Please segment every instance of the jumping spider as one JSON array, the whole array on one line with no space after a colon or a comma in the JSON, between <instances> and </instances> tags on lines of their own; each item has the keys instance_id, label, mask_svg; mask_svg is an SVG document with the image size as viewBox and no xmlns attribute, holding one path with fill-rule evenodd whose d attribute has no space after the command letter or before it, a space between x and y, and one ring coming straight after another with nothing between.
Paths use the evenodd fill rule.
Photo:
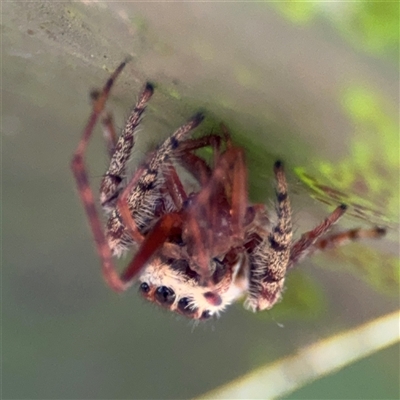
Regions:
<instances>
[{"instance_id":1,"label":"jumping spider","mask_svg":"<svg viewBox=\"0 0 400 400\"><path fill-rule=\"evenodd\" d=\"M240 297L247 295L245 306L253 311L269 309L280 299L287 271L302 258L316 251L338 246L355 239L367 237L379 237L385 233L383 228L357 229L322 237L345 212L346 206L341 204L319 225L312 230L303 234L299 240L293 242L291 212L283 164L279 161L275 162L277 222L273 225L263 204L249 204L247 188L247 173L243 149L233 145L227 129L222 126L222 135L211 134L197 139L190 138L191 131L199 125L203 118L201 114L195 116L166 139L138 168L132 178L126 179L126 166L136 139L137 129L146 106L153 93L152 84L146 84L120 135L117 139L110 116L103 121L110 155L109 167L102 180L100 191L100 202L108 216L105 232L97 212L84 161L85 152L96 122L104 113L105 104L114 81L126 65L124 61L112 74L102 90L94 96L92 112L72 160L72 168L102 263L103 275L109 286L116 291L124 291L137 279L140 283L139 290L146 299L193 319L203 320L218 314ZM136 254L120 276L115 268L112 256L118 256L132 246L137 248ZM199 191L188 194L176 170L177 165L189 172L199 184ZM193 151L208 146L213 150L213 162L208 163Z\"/></svg>"}]
</instances>

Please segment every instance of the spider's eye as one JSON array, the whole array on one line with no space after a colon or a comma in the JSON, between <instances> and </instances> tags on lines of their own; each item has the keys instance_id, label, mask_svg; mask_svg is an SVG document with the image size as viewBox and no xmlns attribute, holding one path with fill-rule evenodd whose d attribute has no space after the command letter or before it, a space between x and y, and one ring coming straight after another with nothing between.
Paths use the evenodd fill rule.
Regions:
<instances>
[{"instance_id":1,"label":"spider's eye","mask_svg":"<svg viewBox=\"0 0 400 400\"><path fill-rule=\"evenodd\" d=\"M150 287L146 282L142 282L139 288L140 291L145 294L149 292L150 288Z\"/></svg>"},{"instance_id":2,"label":"spider's eye","mask_svg":"<svg viewBox=\"0 0 400 400\"><path fill-rule=\"evenodd\" d=\"M175 294L173 290L165 286L161 286L156 289L155 296L156 300L161 304L165 305L169 305L173 303L175 299Z\"/></svg>"},{"instance_id":3,"label":"spider's eye","mask_svg":"<svg viewBox=\"0 0 400 400\"><path fill-rule=\"evenodd\" d=\"M203 312L200 318L200 319L204 320L208 319L212 317L212 315L211 311L207 310L203 311Z\"/></svg>"},{"instance_id":4,"label":"spider's eye","mask_svg":"<svg viewBox=\"0 0 400 400\"><path fill-rule=\"evenodd\" d=\"M186 297L184 297L180 299L178 303L178 310L184 314L193 314L196 310L196 309L189 306L189 299Z\"/></svg>"}]
</instances>

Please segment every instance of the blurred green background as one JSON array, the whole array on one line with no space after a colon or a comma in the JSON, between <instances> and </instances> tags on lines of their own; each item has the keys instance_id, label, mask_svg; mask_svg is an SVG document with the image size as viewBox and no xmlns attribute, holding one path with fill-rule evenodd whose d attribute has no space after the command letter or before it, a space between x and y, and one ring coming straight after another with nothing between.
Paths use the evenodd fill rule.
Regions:
<instances>
[{"instance_id":1,"label":"blurred green background","mask_svg":"<svg viewBox=\"0 0 400 400\"><path fill-rule=\"evenodd\" d=\"M165 399L194 397L258 367L294 352L301 347L394 310L399 307L399 61L399 4L395 2L316 3L130 3L85 1L77 2L4 2L2 6L2 154L3 177L2 232L3 399ZM289 275L283 301L271 310L254 316L236 303L221 319L197 326L143 302L134 289L121 296L109 291L101 280L99 262L68 165L90 111L89 90L102 85L109 74L126 55L134 56L113 90L109 107L115 113L118 126L122 126L142 84L149 79L158 86L145 117L142 137L132 161L133 168L148 150L199 109L205 110L208 118L199 132L208 132L222 121L231 129L235 142L245 147L250 173L250 194L253 201L273 204L272 162L278 158L286 161L297 235L315 225L342 200L352 207L337 229L378 224L389 228L388 236L380 241L365 241L306 261ZM399 398L399 346L394 346L301 389L289 398ZM99 128L90 148L88 163L95 188L106 168L107 158Z\"/></svg>"}]
</instances>

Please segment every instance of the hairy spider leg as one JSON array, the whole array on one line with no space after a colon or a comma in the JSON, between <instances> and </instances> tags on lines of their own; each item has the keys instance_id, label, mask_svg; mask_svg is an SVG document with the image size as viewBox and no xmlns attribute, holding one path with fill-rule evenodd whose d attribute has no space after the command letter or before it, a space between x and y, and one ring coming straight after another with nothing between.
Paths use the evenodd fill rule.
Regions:
<instances>
[{"instance_id":1,"label":"hairy spider leg","mask_svg":"<svg viewBox=\"0 0 400 400\"><path fill-rule=\"evenodd\" d=\"M128 184L119 198L117 203L117 207L112 218L122 219L124 226L132 234L138 230L134 215L135 212L140 212L140 208L146 205L148 192L157 187L159 182L164 180L164 175L166 168L170 164L174 151L179 148L189 133L200 124L203 119L203 114L197 114L188 122L179 128L167 139L163 143L152 155L149 162L141 167L142 169L139 173L135 173L134 177ZM180 229L182 217L180 213L173 212L162 215L159 220L147 235L138 252L123 273L123 280L127 282L135 277L154 254L177 229Z\"/></svg>"},{"instance_id":2,"label":"hairy spider leg","mask_svg":"<svg viewBox=\"0 0 400 400\"><path fill-rule=\"evenodd\" d=\"M128 118L123 131L118 140L115 146L115 149L110 161L109 167L102 180L100 187L100 201L103 207L108 208L115 206L116 201L122 189L124 179L126 171L126 165L134 145L137 133L137 128L140 123L142 114L145 110L147 104L153 94L153 86L149 83L147 83L142 91L134 108Z\"/></svg>"},{"instance_id":3,"label":"hairy spider leg","mask_svg":"<svg viewBox=\"0 0 400 400\"><path fill-rule=\"evenodd\" d=\"M153 86L149 83L147 83L139 96L136 104L128 118L123 131L116 143L114 147L114 151L111 157L109 167L100 185L100 202L105 209L112 209L119 200L119 196L124 184L124 176L126 172L126 165L134 145L138 125L140 124L142 114L145 110L147 104L153 93ZM139 231L135 223L131 223L128 228L132 238L135 242L140 243L143 241L143 237ZM110 281L111 277L118 275L114 264L106 268L103 263L103 273L106 283ZM143 171L140 167L131 179L132 184L138 182ZM120 285L125 291L128 286L121 280Z\"/></svg>"},{"instance_id":4,"label":"hairy spider leg","mask_svg":"<svg viewBox=\"0 0 400 400\"><path fill-rule=\"evenodd\" d=\"M134 186L131 182L125 189L121 197L120 207L129 207L132 216L140 207L141 205L145 203L147 193L157 187L157 185L163 178L163 169L166 169L168 165L171 165L174 153L183 143L188 134L199 125L204 118L202 114L197 114L184 125L179 128L168 138L161 145L152 155L147 163L143 166L144 170L140 177L139 181Z\"/></svg>"},{"instance_id":5,"label":"hairy spider leg","mask_svg":"<svg viewBox=\"0 0 400 400\"><path fill-rule=\"evenodd\" d=\"M309 254L313 247L316 243L318 239L328 231L332 226L335 223L341 218L348 208L345 204L341 204L326 218L317 226L313 229L309 231L304 233L292 246L290 254L290 259L289 263L288 268L290 268L302 258Z\"/></svg>"},{"instance_id":6,"label":"hairy spider leg","mask_svg":"<svg viewBox=\"0 0 400 400\"><path fill-rule=\"evenodd\" d=\"M170 216L165 222L160 222L154 226L152 230L149 232L150 238L143 243L145 238L138 230L135 222L132 217L130 210L126 202L126 197L132 188L136 186L141 176L145 170L144 165L138 169L124 192L117 201L117 208L119 211L122 219L125 223L125 227L129 232L136 243L144 247L141 254L136 256L138 258L131 262L122 275L124 280L133 279L156 250L164 244L165 248L164 254L172 258L177 258L180 254L179 246L169 243L163 243L168 239L168 235L164 237L168 224L172 221ZM180 209L179 204L186 198L186 194L173 166L169 165L171 171L168 175L168 179L166 179L167 192L173 200L177 209ZM178 227L171 224L171 234ZM157 234L160 225L163 233ZM152 251L154 244L157 244ZM164 215L172 215L170 213ZM160 221L163 217L165 216L161 216ZM145 257L147 253L149 256ZM153 235L150 234L154 231ZM153 244L152 240L155 240Z\"/></svg>"},{"instance_id":7,"label":"hairy spider leg","mask_svg":"<svg viewBox=\"0 0 400 400\"><path fill-rule=\"evenodd\" d=\"M282 291L290 255L290 249L292 237L292 231L291 208L287 188L287 183L282 162L277 161L274 166L274 171L277 183L276 193L277 201L277 211L278 221L269 234L267 238L260 243L249 256L250 267L249 290L249 295L245 303L246 307L254 311L258 311L271 308L279 299Z\"/></svg>"},{"instance_id":8,"label":"hairy spider leg","mask_svg":"<svg viewBox=\"0 0 400 400\"><path fill-rule=\"evenodd\" d=\"M163 143L151 156L148 162L141 166L140 172L135 174L132 179L125 188L118 200L118 204L116 212L116 218L120 213L126 227L132 232L137 230L134 214L140 212L140 208L146 203L148 192L156 188L159 182L164 179L164 170L168 171L166 166L172 166L171 161L174 152L182 143L187 135L200 124L203 119L202 114L197 114L187 123L176 130L173 135L166 139Z\"/></svg>"},{"instance_id":9,"label":"hairy spider leg","mask_svg":"<svg viewBox=\"0 0 400 400\"><path fill-rule=\"evenodd\" d=\"M71 166L76 182L80 198L83 204L102 263L103 269L103 273L110 287L117 291L121 291L125 289L125 283L121 281L115 270L112 258L112 252L108 245L98 213L95 204L93 193L88 180L88 170L84 162L84 158L89 140L93 132L94 127L99 117L104 109L105 103L115 80L126 65L127 59L116 68L107 81L97 99L93 102L92 111L72 159Z\"/></svg>"}]
</instances>

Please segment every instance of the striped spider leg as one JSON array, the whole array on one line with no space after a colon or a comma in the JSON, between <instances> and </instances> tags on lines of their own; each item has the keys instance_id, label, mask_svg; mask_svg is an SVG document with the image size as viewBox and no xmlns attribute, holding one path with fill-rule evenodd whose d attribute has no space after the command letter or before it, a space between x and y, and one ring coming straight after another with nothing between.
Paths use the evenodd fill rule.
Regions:
<instances>
[{"instance_id":1,"label":"striped spider leg","mask_svg":"<svg viewBox=\"0 0 400 400\"><path fill-rule=\"evenodd\" d=\"M246 300L245 306L253 311L258 311L272 308L280 300L284 286L285 277L288 270L301 260L315 252L337 247L361 238L379 238L386 233L385 228L375 227L368 229L357 228L323 237L330 229L345 213L347 206L343 204L339 205L331 214L312 230L303 234L298 240L293 243L292 238L291 208L288 196L287 185L282 163L276 161L274 169L277 182L277 211L278 221L261 243L253 248L249 255L250 276L249 281L249 294Z\"/></svg>"}]
</instances>

